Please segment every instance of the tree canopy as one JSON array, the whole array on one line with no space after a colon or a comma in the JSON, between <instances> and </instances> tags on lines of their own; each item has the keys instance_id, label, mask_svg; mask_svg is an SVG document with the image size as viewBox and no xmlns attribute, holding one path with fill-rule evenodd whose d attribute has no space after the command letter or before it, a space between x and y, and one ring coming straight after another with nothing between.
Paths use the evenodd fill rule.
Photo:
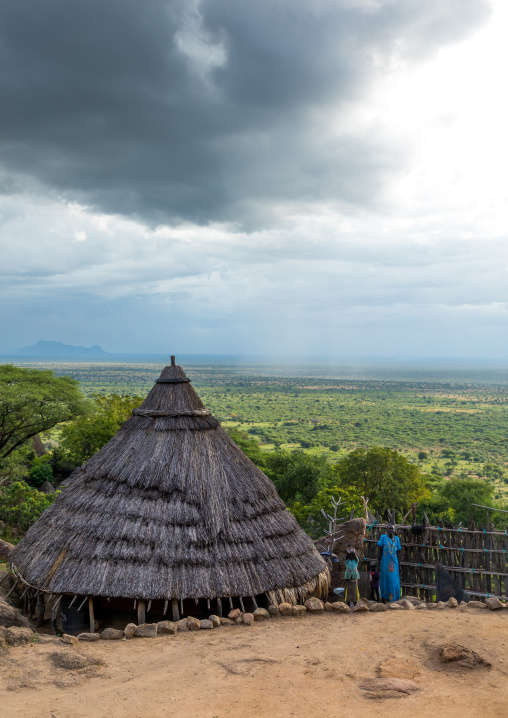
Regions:
<instances>
[{"instance_id":1,"label":"tree canopy","mask_svg":"<svg viewBox=\"0 0 508 718\"><path fill-rule=\"evenodd\" d=\"M67 421L86 412L86 403L79 389L77 380L67 377L56 377L52 371L21 368L10 364L0 365L0 460L5 459L29 439L39 433L50 429L60 422Z\"/></svg>"},{"instance_id":2,"label":"tree canopy","mask_svg":"<svg viewBox=\"0 0 508 718\"><path fill-rule=\"evenodd\" d=\"M282 500L289 506L297 501L303 504L308 504L315 498L319 491L325 489L330 483L333 477L333 470L331 465L322 457L298 451L290 453L286 451L277 451L267 455L266 460L266 473L273 481Z\"/></svg>"},{"instance_id":3,"label":"tree canopy","mask_svg":"<svg viewBox=\"0 0 508 718\"><path fill-rule=\"evenodd\" d=\"M407 510L412 503L420 500L428 494L425 484L423 475L419 467L409 461L397 451L382 447L373 447L369 449L361 448L357 449L337 463L337 469L340 485L346 488L354 488L358 494L368 499L370 509L381 512L387 509L403 511Z\"/></svg>"},{"instance_id":4,"label":"tree canopy","mask_svg":"<svg viewBox=\"0 0 508 718\"><path fill-rule=\"evenodd\" d=\"M127 395L123 396L116 394L105 395L100 394L94 394L88 414L79 417L62 428L61 439L62 446L74 462L81 464L87 460L113 438L123 423L130 418L132 410L142 403L143 397Z\"/></svg>"}]
</instances>

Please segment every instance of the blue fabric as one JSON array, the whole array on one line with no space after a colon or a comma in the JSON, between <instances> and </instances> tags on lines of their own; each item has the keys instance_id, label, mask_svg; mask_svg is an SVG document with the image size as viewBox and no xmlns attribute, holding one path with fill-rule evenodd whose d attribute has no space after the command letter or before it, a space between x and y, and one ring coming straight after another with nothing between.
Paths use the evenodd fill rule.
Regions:
<instances>
[{"instance_id":1,"label":"blue fabric","mask_svg":"<svg viewBox=\"0 0 508 718\"><path fill-rule=\"evenodd\" d=\"M380 588L381 598L391 601L395 601L399 599L401 594L400 589L400 580L399 569L398 552L401 548L400 540L396 535L392 541L386 534L383 534L380 539L377 545L383 548L380 571Z\"/></svg>"},{"instance_id":2,"label":"blue fabric","mask_svg":"<svg viewBox=\"0 0 508 718\"><path fill-rule=\"evenodd\" d=\"M358 580L360 577L359 573L357 569L358 565L358 560L346 560L345 563L346 567L345 574L345 580Z\"/></svg>"}]
</instances>

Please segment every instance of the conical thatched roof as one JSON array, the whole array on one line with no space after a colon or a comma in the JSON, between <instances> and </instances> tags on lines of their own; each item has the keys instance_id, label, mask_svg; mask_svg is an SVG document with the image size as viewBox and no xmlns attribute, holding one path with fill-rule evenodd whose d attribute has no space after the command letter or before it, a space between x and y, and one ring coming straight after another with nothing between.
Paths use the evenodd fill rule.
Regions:
<instances>
[{"instance_id":1,"label":"conical thatched roof","mask_svg":"<svg viewBox=\"0 0 508 718\"><path fill-rule=\"evenodd\" d=\"M257 595L267 592L277 600L300 596L325 587L327 570L308 535L300 528L279 497L272 483L240 450L203 405L180 366L168 365L140 408L123 425L115 437L84 465L79 475L35 523L9 558L23 579L35 588L55 593L148 599L214 598Z\"/></svg>"}]
</instances>

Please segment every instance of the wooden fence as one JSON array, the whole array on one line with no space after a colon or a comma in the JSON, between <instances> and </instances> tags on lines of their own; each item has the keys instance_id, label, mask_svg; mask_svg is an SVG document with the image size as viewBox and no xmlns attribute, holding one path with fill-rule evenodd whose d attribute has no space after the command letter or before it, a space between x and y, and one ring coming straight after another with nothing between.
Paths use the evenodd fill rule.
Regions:
<instances>
[{"instance_id":1,"label":"wooden fence","mask_svg":"<svg viewBox=\"0 0 508 718\"><path fill-rule=\"evenodd\" d=\"M422 535L416 536L411 532L411 526L397 526L396 532L399 537L402 549L399 556L402 592L430 601L434 600L436 591L435 576L435 563L439 562L450 574L459 586L473 598L484 598L492 595L506 600L508 596L508 580L507 563L508 541L507 531L496 530L455 528L427 527ZM367 560L377 559L378 553L377 543L381 535L387 531L388 524L372 524L367 526L364 555Z\"/></svg>"}]
</instances>

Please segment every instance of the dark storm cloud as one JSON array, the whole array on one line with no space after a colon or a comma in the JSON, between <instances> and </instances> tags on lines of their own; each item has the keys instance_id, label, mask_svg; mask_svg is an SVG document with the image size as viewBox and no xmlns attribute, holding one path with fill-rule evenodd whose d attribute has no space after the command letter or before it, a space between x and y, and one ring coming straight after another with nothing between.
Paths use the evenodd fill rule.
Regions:
<instances>
[{"instance_id":1,"label":"dark storm cloud","mask_svg":"<svg viewBox=\"0 0 508 718\"><path fill-rule=\"evenodd\" d=\"M340 107L364 94L381 69L392 61L418 58L464 36L488 17L488 5L481 0L411 0L316 2L297 0L206 0L194 8L193 3L156 0L0 0L0 157L3 192L30 179L105 212L138 215L150 223L184 219L202 223L224 220L261 226L276 221L278 207L310 202L333 202L362 205L374 203L386 173L395 171L402 161L403 148L386 146L382 137L370 138L340 132Z\"/></svg>"}]
</instances>

